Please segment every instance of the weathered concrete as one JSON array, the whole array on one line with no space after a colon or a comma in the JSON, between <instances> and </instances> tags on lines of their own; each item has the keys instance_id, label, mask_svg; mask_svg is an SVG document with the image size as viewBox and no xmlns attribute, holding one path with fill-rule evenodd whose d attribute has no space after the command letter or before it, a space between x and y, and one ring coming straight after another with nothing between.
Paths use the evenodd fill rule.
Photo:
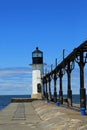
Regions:
<instances>
[{"instance_id":1,"label":"weathered concrete","mask_svg":"<svg viewBox=\"0 0 87 130\"><path fill-rule=\"evenodd\" d=\"M87 114L86 116L82 116L81 117L80 112L78 112L62 107L58 106L60 107L55 106L55 104L53 103L47 103L44 101L39 101L37 100L32 102L26 103L12 103L4 109L0 111L0 130L87 130Z\"/></svg>"}]
</instances>

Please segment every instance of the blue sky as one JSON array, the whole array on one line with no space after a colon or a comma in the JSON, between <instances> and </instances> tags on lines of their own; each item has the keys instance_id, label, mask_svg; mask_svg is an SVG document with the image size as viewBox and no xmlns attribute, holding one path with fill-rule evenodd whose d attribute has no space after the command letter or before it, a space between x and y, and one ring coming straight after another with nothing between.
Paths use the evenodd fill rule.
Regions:
<instances>
[{"instance_id":1,"label":"blue sky","mask_svg":"<svg viewBox=\"0 0 87 130\"><path fill-rule=\"evenodd\" d=\"M0 0L0 69L4 71L2 72L5 74L4 72L6 68L13 68L16 73L15 68L24 68L28 67L31 68L27 65L32 62L31 59L31 54L34 49L35 49L37 45L44 53L44 62L47 63L48 67L55 62L55 58L58 58L59 63L62 58L62 50L65 49L65 55L69 54L74 48L78 46L87 39L87 0ZM25 84L27 83L31 84L30 82L30 78L27 78L27 82L25 79ZM2 92L6 92L5 89L6 87L3 85L1 85L0 90L1 88L5 91ZM13 82L20 83L20 78L18 82L14 79L16 78L12 79ZM20 88L20 93L24 91ZM0 75L1 79L4 77ZM7 82L8 81L4 79L4 83L5 81ZM10 93L10 89L9 87L9 92L7 93ZM11 83L10 79L8 82ZM14 86L15 91L17 90ZM3 88L2 86L4 86L4 90ZM24 88L27 88L27 84L26 87Z\"/></svg>"}]
</instances>

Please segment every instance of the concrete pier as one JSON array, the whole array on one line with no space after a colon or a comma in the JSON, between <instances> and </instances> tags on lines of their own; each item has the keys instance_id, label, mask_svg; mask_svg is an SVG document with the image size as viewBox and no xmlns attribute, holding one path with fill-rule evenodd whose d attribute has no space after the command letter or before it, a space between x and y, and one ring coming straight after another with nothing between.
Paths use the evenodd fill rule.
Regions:
<instances>
[{"instance_id":1,"label":"concrete pier","mask_svg":"<svg viewBox=\"0 0 87 130\"><path fill-rule=\"evenodd\" d=\"M87 130L87 115L83 116L82 117L79 111L75 111L71 109L66 108L61 106L57 107L54 103L46 103L45 101L37 100L36 101L28 102L21 102L13 103L9 104L6 108L0 111L0 130Z\"/></svg>"}]
</instances>

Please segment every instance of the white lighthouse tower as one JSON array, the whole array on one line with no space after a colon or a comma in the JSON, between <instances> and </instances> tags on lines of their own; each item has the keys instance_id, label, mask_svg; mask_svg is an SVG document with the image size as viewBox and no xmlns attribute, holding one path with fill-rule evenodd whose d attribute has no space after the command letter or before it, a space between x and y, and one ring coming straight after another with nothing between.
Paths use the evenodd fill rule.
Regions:
<instances>
[{"instance_id":1,"label":"white lighthouse tower","mask_svg":"<svg viewBox=\"0 0 87 130\"><path fill-rule=\"evenodd\" d=\"M41 99L42 97L42 82L41 77L43 74L43 52L38 49L38 47L36 47L36 50L32 52L32 98L34 98Z\"/></svg>"}]
</instances>

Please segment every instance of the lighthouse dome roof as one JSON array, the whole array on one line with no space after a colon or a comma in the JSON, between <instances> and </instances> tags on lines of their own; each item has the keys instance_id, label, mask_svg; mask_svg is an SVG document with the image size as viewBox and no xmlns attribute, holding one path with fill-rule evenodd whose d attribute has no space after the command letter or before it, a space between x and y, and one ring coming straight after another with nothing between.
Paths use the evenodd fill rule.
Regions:
<instances>
[{"instance_id":1,"label":"lighthouse dome roof","mask_svg":"<svg viewBox=\"0 0 87 130\"><path fill-rule=\"evenodd\" d=\"M38 47L36 47L36 51L35 49L32 53L42 53L44 52L40 51Z\"/></svg>"}]
</instances>

